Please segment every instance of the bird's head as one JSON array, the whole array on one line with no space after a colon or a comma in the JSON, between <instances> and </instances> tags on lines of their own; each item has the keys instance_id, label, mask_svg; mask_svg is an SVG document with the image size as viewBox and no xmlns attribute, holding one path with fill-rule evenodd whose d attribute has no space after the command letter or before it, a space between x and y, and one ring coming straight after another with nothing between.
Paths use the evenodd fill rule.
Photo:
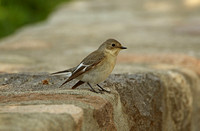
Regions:
<instances>
[{"instance_id":1,"label":"bird's head","mask_svg":"<svg viewBox=\"0 0 200 131\"><path fill-rule=\"evenodd\" d=\"M123 49L127 49L127 48L122 46L121 43L114 39L109 39L105 41L99 48L99 50L103 50L104 52L109 53L112 55L118 55L119 51Z\"/></svg>"}]
</instances>

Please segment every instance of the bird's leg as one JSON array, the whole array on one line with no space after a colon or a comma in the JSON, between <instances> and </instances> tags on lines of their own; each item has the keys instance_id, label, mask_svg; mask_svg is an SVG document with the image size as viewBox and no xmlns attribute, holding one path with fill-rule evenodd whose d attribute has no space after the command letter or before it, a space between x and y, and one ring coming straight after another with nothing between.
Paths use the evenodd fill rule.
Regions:
<instances>
[{"instance_id":1,"label":"bird's leg","mask_svg":"<svg viewBox=\"0 0 200 131\"><path fill-rule=\"evenodd\" d=\"M97 93L102 93L100 92L95 91L93 87L91 86L89 82L87 83L91 89L91 91Z\"/></svg>"},{"instance_id":2,"label":"bird's leg","mask_svg":"<svg viewBox=\"0 0 200 131\"><path fill-rule=\"evenodd\" d=\"M100 88L99 91L101 88L101 91L105 91L105 92L109 93L111 92L107 90L102 87L98 84L96 85Z\"/></svg>"}]
</instances>

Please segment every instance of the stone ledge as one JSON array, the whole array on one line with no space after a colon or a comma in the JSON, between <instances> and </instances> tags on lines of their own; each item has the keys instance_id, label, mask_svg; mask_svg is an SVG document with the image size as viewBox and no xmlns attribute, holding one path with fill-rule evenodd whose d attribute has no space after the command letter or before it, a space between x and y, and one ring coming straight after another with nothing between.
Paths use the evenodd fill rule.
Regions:
<instances>
[{"instance_id":1,"label":"stone ledge","mask_svg":"<svg viewBox=\"0 0 200 131\"><path fill-rule=\"evenodd\" d=\"M62 88L58 88L59 86L65 78L62 76L51 76L46 73L34 74L27 73L9 74L0 74L0 130L15 130L17 126L17 130L101 130L169 130L196 130L200 128L199 121L200 106L199 101L200 86L199 76L192 71L179 69L181 70L156 71L154 72L147 72L132 74L119 74L111 75L104 83L100 83L106 88L110 88L111 93L97 94L89 91L87 86L85 85L79 87L75 90L69 89L75 82L74 80Z\"/></svg>"}]
</instances>

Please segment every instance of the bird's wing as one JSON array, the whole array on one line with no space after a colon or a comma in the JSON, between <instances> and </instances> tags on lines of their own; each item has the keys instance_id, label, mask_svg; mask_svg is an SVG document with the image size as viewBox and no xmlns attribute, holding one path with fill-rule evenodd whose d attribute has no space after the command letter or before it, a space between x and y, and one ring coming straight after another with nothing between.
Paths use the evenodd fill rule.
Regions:
<instances>
[{"instance_id":1,"label":"bird's wing","mask_svg":"<svg viewBox=\"0 0 200 131\"><path fill-rule=\"evenodd\" d=\"M104 53L103 52L95 51L93 52L86 57L86 58L81 61L81 62L72 73L72 74L60 87L62 86L73 79L88 71L92 69L93 68L102 61L105 57Z\"/></svg>"}]
</instances>

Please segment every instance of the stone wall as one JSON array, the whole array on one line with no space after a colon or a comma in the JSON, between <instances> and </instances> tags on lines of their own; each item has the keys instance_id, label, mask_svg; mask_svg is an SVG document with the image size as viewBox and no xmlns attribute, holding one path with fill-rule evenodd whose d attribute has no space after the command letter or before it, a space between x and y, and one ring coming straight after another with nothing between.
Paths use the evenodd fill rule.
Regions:
<instances>
[{"instance_id":1,"label":"stone wall","mask_svg":"<svg viewBox=\"0 0 200 131\"><path fill-rule=\"evenodd\" d=\"M60 76L51 76L46 73L36 74L25 73L19 74L1 74L0 77L0 130L61 130L117 130L121 131L128 130L140 131L142 130L183 131L187 131L191 130L196 131L199 129L200 111L200 106L199 102L200 98L199 76L193 72L188 70L171 70L167 71L162 71L131 74L118 74L112 75L101 85L112 92L110 93L97 94L90 91L86 84L74 90L69 88L76 82L74 80L62 88L58 88L64 79L66 77Z\"/></svg>"}]
</instances>

